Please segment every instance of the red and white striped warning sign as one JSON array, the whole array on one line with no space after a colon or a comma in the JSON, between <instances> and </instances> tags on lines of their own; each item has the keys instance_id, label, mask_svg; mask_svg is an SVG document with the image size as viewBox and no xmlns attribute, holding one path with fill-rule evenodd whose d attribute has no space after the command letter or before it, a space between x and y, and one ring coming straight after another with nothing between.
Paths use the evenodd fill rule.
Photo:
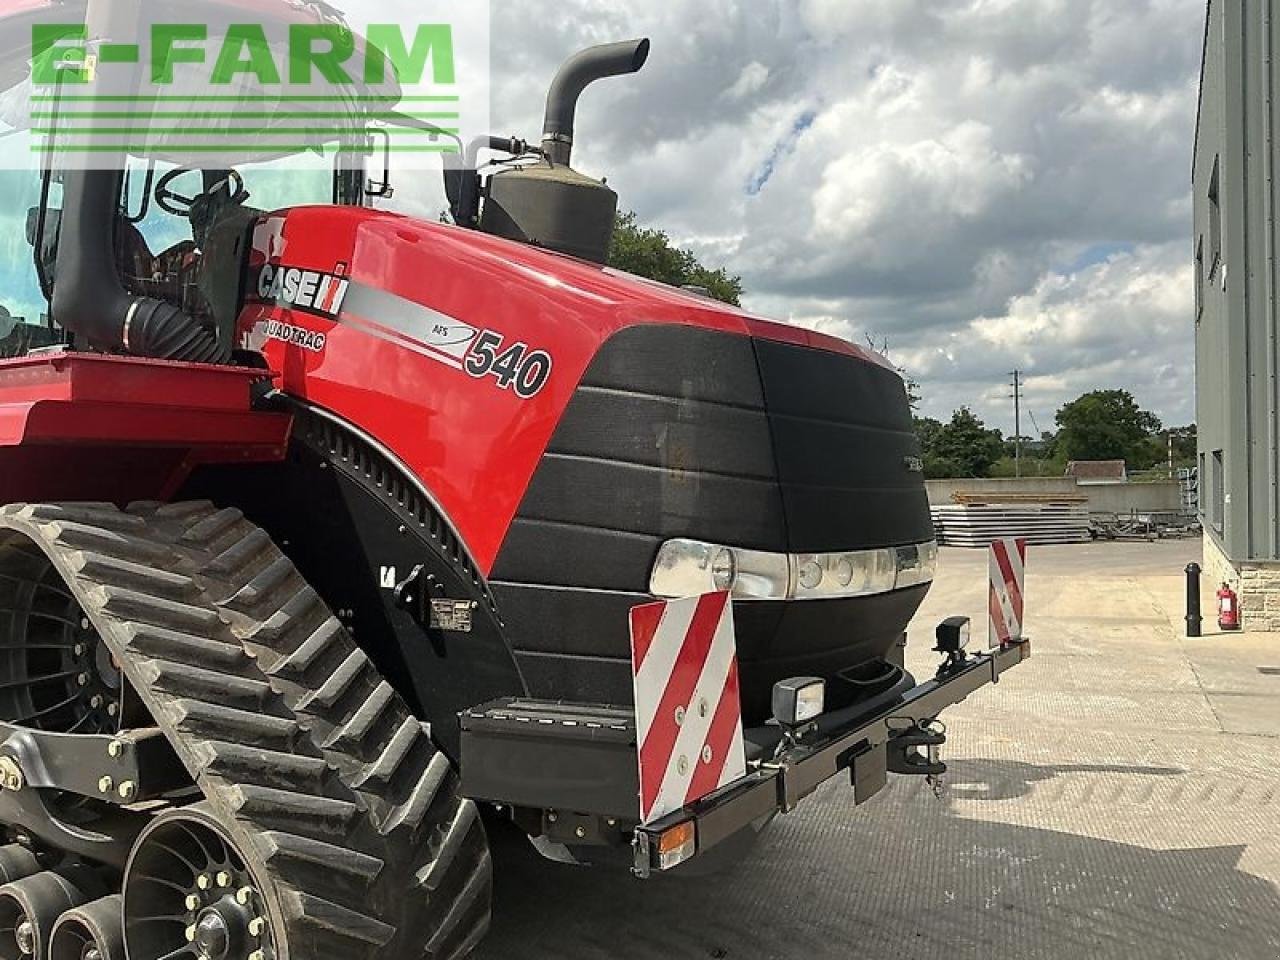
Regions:
<instances>
[{"instance_id":1,"label":"red and white striped warning sign","mask_svg":"<svg viewBox=\"0 0 1280 960\"><path fill-rule=\"evenodd\" d=\"M989 566L989 644L992 649L1022 640L1024 616L1024 590L1027 543L1026 539L998 539L991 544Z\"/></svg>"},{"instance_id":2,"label":"red and white striped warning sign","mask_svg":"<svg viewBox=\"0 0 1280 960\"><path fill-rule=\"evenodd\" d=\"M647 825L745 776L746 772L732 607L728 593L716 593L694 598L648 604L632 608L630 617L640 776L640 820Z\"/></svg>"}]
</instances>

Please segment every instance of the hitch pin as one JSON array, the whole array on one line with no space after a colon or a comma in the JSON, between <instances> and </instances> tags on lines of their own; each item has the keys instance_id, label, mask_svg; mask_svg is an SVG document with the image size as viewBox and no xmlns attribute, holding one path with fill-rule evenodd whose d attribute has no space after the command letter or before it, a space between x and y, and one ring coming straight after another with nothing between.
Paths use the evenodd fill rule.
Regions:
<instances>
[{"instance_id":1,"label":"hitch pin","mask_svg":"<svg viewBox=\"0 0 1280 960\"><path fill-rule=\"evenodd\" d=\"M927 783L933 792L935 799L939 800L943 799L944 786L942 773L936 775L931 773L926 778ZM936 766L940 761L940 744L928 744L927 749L927 755L930 766Z\"/></svg>"}]
</instances>

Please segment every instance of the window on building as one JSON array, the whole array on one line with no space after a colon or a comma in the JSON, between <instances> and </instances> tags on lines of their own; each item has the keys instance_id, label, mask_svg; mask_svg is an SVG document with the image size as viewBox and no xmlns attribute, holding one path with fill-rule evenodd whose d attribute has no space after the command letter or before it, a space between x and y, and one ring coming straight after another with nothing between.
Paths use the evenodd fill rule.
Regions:
<instances>
[{"instance_id":1,"label":"window on building","mask_svg":"<svg viewBox=\"0 0 1280 960\"><path fill-rule=\"evenodd\" d=\"M1210 180L1208 193L1209 219L1208 280L1213 281L1216 277L1222 262L1222 225L1220 195L1220 159L1215 159L1213 170Z\"/></svg>"},{"instance_id":2,"label":"window on building","mask_svg":"<svg viewBox=\"0 0 1280 960\"><path fill-rule=\"evenodd\" d=\"M1212 512L1210 518L1213 527L1220 533L1224 532L1225 512L1225 480L1224 457L1222 450L1212 452L1211 498Z\"/></svg>"},{"instance_id":3,"label":"window on building","mask_svg":"<svg viewBox=\"0 0 1280 960\"><path fill-rule=\"evenodd\" d=\"M1197 506L1197 513L1202 520L1205 518L1207 502L1206 487L1208 483L1208 477L1206 469L1206 457L1205 453L1199 453L1198 460L1197 485L1198 489Z\"/></svg>"},{"instance_id":4,"label":"window on building","mask_svg":"<svg viewBox=\"0 0 1280 960\"><path fill-rule=\"evenodd\" d=\"M1195 306L1197 323L1202 318L1204 307L1205 281L1204 266L1204 237L1200 236L1196 252L1195 291Z\"/></svg>"}]
</instances>

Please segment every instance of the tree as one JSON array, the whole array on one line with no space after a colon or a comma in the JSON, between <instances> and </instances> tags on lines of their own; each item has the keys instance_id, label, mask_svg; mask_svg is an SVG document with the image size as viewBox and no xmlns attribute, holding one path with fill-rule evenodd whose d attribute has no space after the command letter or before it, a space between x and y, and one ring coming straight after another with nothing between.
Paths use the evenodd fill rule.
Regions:
<instances>
[{"instance_id":1,"label":"tree","mask_svg":"<svg viewBox=\"0 0 1280 960\"><path fill-rule=\"evenodd\" d=\"M1145 469L1154 463L1153 446L1148 440L1161 430L1161 423L1155 415L1140 408L1130 392L1122 390L1107 390L1088 393L1063 407L1055 417L1060 428L1056 446L1056 453L1065 460L1124 460L1134 468Z\"/></svg>"},{"instance_id":2,"label":"tree","mask_svg":"<svg viewBox=\"0 0 1280 960\"><path fill-rule=\"evenodd\" d=\"M916 420L916 426L923 448L926 477L930 479L966 478L980 478L989 475L991 468L1003 455L1003 440L999 430L989 429L969 408L962 408L954 413L950 422L945 425L930 419Z\"/></svg>"},{"instance_id":3,"label":"tree","mask_svg":"<svg viewBox=\"0 0 1280 960\"><path fill-rule=\"evenodd\" d=\"M723 268L712 270L701 264L692 252L675 246L665 232L640 226L633 211L617 216L609 265L621 270L677 287L692 286L706 289L714 299L739 307L744 290L741 278L730 274Z\"/></svg>"}]
</instances>

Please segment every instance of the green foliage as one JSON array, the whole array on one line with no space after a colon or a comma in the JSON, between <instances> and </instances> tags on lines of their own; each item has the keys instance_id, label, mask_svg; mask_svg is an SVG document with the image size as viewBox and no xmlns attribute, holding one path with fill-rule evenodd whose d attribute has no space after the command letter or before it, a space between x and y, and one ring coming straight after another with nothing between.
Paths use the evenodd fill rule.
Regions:
<instances>
[{"instance_id":1,"label":"green foliage","mask_svg":"<svg viewBox=\"0 0 1280 960\"><path fill-rule=\"evenodd\" d=\"M999 430L990 429L967 407L955 412L950 422L946 424L927 418L915 420L916 430L921 442L927 479L980 478L988 476L992 467L1003 455L1003 439Z\"/></svg>"},{"instance_id":2,"label":"green foliage","mask_svg":"<svg viewBox=\"0 0 1280 960\"><path fill-rule=\"evenodd\" d=\"M1062 477L1065 472L1065 463L1059 460L1037 456L1029 456L1025 448L1021 463L1021 476L1025 478ZM994 464L988 475L994 478L1013 478L1018 476L1018 466L1013 455L1006 455Z\"/></svg>"},{"instance_id":3,"label":"green foliage","mask_svg":"<svg viewBox=\"0 0 1280 960\"><path fill-rule=\"evenodd\" d=\"M1161 423L1155 415L1140 408L1132 395L1125 390L1108 390L1088 393L1062 408L1055 418L1060 428L1055 447L1055 455L1064 461L1081 460L1125 460L1132 469L1146 469L1161 459L1150 439L1161 430Z\"/></svg>"},{"instance_id":4,"label":"green foliage","mask_svg":"<svg viewBox=\"0 0 1280 960\"><path fill-rule=\"evenodd\" d=\"M692 286L705 288L715 299L739 307L744 290L741 278L730 274L723 268L712 270L701 264L692 252L674 246L665 232L640 226L633 212L620 213L616 222L609 265L620 270L677 287Z\"/></svg>"}]
</instances>

